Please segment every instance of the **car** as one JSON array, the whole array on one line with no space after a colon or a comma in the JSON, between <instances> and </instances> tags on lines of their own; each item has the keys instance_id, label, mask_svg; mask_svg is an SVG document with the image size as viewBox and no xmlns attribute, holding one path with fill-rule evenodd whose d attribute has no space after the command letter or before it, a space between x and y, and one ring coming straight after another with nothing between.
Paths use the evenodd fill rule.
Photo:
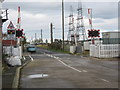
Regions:
<instances>
[{"instance_id":1,"label":"car","mask_svg":"<svg viewBox=\"0 0 120 90\"><path fill-rule=\"evenodd\" d=\"M36 52L36 48L37 49L35 45L33 44L31 44L27 46L27 51L30 52Z\"/></svg>"}]
</instances>

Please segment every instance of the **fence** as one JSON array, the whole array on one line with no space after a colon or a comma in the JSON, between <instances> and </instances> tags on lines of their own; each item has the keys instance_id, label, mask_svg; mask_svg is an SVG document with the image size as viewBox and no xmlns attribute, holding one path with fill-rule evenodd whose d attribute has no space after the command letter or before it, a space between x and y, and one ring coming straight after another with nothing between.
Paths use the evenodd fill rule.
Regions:
<instances>
[{"instance_id":1,"label":"fence","mask_svg":"<svg viewBox=\"0 0 120 90\"><path fill-rule=\"evenodd\" d=\"M92 41L86 41L88 42L84 42L84 50L90 50L90 46L92 43ZM95 40L95 44L102 44L102 41L100 40Z\"/></svg>"},{"instance_id":2,"label":"fence","mask_svg":"<svg viewBox=\"0 0 120 90\"><path fill-rule=\"evenodd\" d=\"M103 44L105 45L101 44L96 44L98 45L90 45L90 56L102 58L107 58L116 57L120 57L120 44Z\"/></svg>"},{"instance_id":3,"label":"fence","mask_svg":"<svg viewBox=\"0 0 120 90\"><path fill-rule=\"evenodd\" d=\"M3 46L3 52L4 54L8 54L10 56L12 53L12 56L20 56L21 54L21 47L14 48L13 46L11 49L11 46Z\"/></svg>"}]
</instances>

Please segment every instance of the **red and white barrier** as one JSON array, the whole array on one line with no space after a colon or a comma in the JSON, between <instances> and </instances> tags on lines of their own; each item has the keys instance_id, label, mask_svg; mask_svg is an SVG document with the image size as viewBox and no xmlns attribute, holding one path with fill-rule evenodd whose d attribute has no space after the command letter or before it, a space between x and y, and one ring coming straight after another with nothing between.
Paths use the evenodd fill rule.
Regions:
<instances>
[{"instance_id":1,"label":"red and white barrier","mask_svg":"<svg viewBox=\"0 0 120 90\"><path fill-rule=\"evenodd\" d=\"M89 8L88 10L88 14L89 20L90 29L92 29L92 9Z\"/></svg>"}]
</instances>

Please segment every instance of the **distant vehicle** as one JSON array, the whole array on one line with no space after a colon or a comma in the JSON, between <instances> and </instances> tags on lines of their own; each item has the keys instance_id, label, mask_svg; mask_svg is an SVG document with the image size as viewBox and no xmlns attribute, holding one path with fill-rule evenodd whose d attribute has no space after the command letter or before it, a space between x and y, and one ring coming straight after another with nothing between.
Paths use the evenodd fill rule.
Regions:
<instances>
[{"instance_id":1,"label":"distant vehicle","mask_svg":"<svg viewBox=\"0 0 120 90\"><path fill-rule=\"evenodd\" d=\"M27 47L27 51L30 52L36 52L36 46L33 44L29 44Z\"/></svg>"}]
</instances>

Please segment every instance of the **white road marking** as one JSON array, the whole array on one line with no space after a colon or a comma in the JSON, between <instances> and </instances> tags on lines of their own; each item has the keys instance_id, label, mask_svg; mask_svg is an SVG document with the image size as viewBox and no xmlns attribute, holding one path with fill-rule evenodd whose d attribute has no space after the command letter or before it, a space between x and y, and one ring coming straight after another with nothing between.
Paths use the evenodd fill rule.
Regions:
<instances>
[{"instance_id":1,"label":"white road marking","mask_svg":"<svg viewBox=\"0 0 120 90\"><path fill-rule=\"evenodd\" d=\"M65 65L66 66L76 71L81 72L81 71L73 67L68 65L62 61L58 59L58 61Z\"/></svg>"},{"instance_id":2,"label":"white road marking","mask_svg":"<svg viewBox=\"0 0 120 90\"><path fill-rule=\"evenodd\" d=\"M32 62L33 60L33 59L29 54L29 56L31 59Z\"/></svg>"},{"instance_id":3,"label":"white road marking","mask_svg":"<svg viewBox=\"0 0 120 90\"><path fill-rule=\"evenodd\" d=\"M76 71L81 72L83 72L75 68L68 65L66 66Z\"/></svg>"},{"instance_id":4,"label":"white road marking","mask_svg":"<svg viewBox=\"0 0 120 90\"><path fill-rule=\"evenodd\" d=\"M88 72L86 70L82 70L84 72Z\"/></svg>"},{"instance_id":5,"label":"white road marking","mask_svg":"<svg viewBox=\"0 0 120 90\"><path fill-rule=\"evenodd\" d=\"M108 80L102 79L101 78L102 81L109 82Z\"/></svg>"},{"instance_id":6,"label":"white road marking","mask_svg":"<svg viewBox=\"0 0 120 90\"><path fill-rule=\"evenodd\" d=\"M23 56L23 59L26 60L25 56Z\"/></svg>"},{"instance_id":7,"label":"white road marking","mask_svg":"<svg viewBox=\"0 0 120 90\"><path fill-rule=\"evenodd\" d=\"M73 67L68 65L61 60L60 59L62 58L56 57L48 54L44 54L46 55L51 57L51 56L56 59L60 62L67 67L68 67L78 72L83 72Z\"/></svg>"}]
</instances>

